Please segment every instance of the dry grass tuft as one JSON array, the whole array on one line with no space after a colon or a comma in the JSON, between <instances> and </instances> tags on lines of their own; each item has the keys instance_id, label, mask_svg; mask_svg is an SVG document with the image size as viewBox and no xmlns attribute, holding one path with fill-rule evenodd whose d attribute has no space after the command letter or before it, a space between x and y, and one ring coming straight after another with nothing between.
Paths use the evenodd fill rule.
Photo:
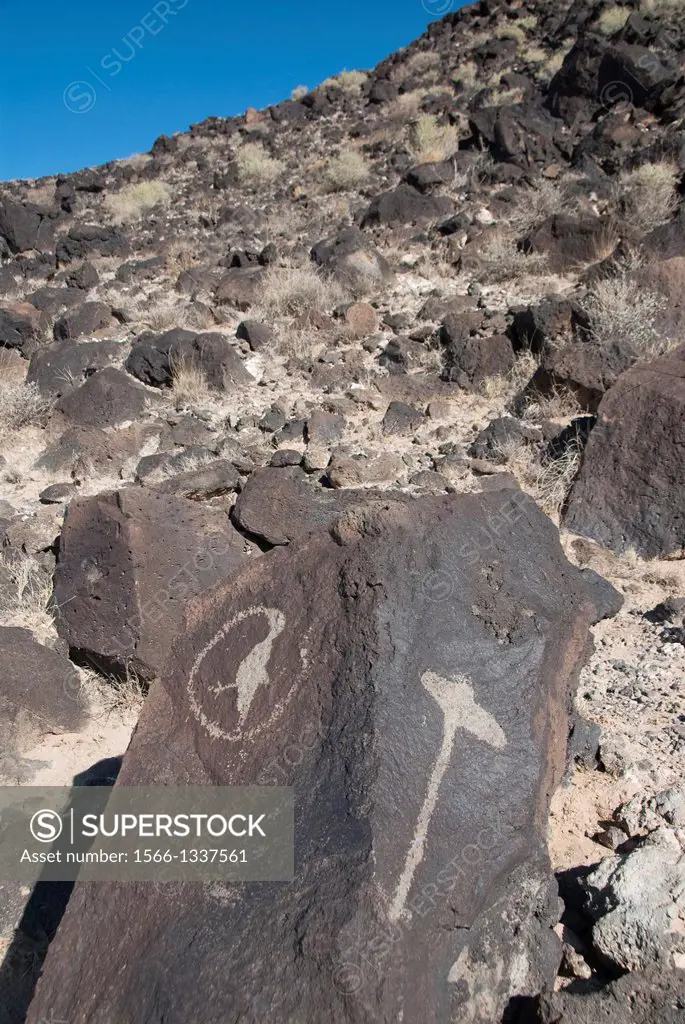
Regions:
<instances>
[{"instance_id":1,"label":"dry grass tuft","mask_svg":"<svg viewBox=\"0 0 685 1024\"><path fill-rule=\"evenodd\" d=\"M509 280L527 275L534 275L543 273L549 261L545 253L526 253L519 249L515 241L500 234L495 234L486 243L480 252L482 263L482 277L491 282L497 282Z\"/></svg>"},{"instance_id":2,"label":"dry grass tuft","mask_svg":"<svg viewBox=\"0 0 685 1024\"><path fill-rule=\"evenodd\" d=\"M582 453L580 445L570 445L561 457L540 465L535 447L517 439L501 448L501 453L506 460L507 467L518 480L523 490L530 494L547 515L558 518L564 506L572 484L579 470Z\"/></svg>"},{"instance_id":3,"label":"dry grass tuft","mask_svg":"<svg viewBox=\"0 0 685 1024\"><path fill-rule=\"evenodd\" d=\"M603 11L597 22L597 29L602 35L611 36L617 33L624 26L628 19L631 9L619 7L611 7Z\"/></svg>"},{"instance_id":4,"label":"dry grass tuft","mask_svg":"<svg viewBox=\"0 0 685 1024\"><path fill-rule=\"evenodd\" d=\"M543 394L536 391L526 395L521 413L522 419L532 422L541 422L545 420L570 420L581 414L582 410L576 393L569 387L556 386L550 392Z\"/></svg>"},{"instance_id":5,"label":"dry grass tuft","mask_svg":"<svg viewBox=\"0 0 685 1024\"><path fill-rule=\"evenodd\" d=\"M272 183L281 176L285 169L284 163L270 156L260 144L248 142L239 149L234 158L239 178L242 184L263 185Z\"/></svg>"},{"instance_id":6,"label":"dry grass tuft","mask_svg":"<svg viewBox=\"0 0 685 1024\"><path fill-rule=\"evenodd\" d=\"M5 379L0 381L0 427L6 432L12 433L30 426L45 426L51 406L51 401L41 394L36 384Z\"/></svg>"},{"instance_id":7,"label":"dry grass tuft","mask_svg":"<svg viewBox=\"0 0 685 1024\"><path fill-rule=\"evenodd\" d=\"M294 101L298 101L304 98L309 92L308 86L303 85L299 85L292 90L291 95L291 99Z\"/></svg>"},{"instance_id":8,"label":"dry grass tuft","mask_svg":"<svg viewBox=\"0 0 685 1024\"><path fill-rule=\"evenodd\" d=\"M526 234L545 219L553 214L557 213L568 205L567 192L563 183L541 178L531 186L519 192L517 201L518 205L509 220L510 223L519 236Z\"/></svg>"},{"instance_id":9,"label":"dry grass tuft","mask_svg":"<svg viewBox=\"0 0 685 1024\"><path fill-rule=\"evenodd\" d=\"M340 154L332 158L328 163L325 170L326 184L331 191L341 191L356 188L369 179L370 170L367 162L362 154L356 150L343 150Z\"/></svg>"},{"instance_id":10,"label":"dry grass tuft","mask_svg":"<svg viewBox=\"0 0 685 1024\"><path fill-rule=\"evenodd\" d=\"M123 187L119 192L107 195L103 204L115 223L123 223L138 220L145 214L155 207L167 205L171 199L171 190L167 184L158 180L140 182Z\"/></svg>"},{"instance_id":11,"label":"dry grass tuft","mask_svg":"<svg viewBox=\"0 0 685 1024\"><path fill-rule=\"evenodd\" d=\"M312 267L289 265L284 267L273 266L269 267L265 276L259 310L254 313L255 318L288 318L306 317L310 314L320 314L328 312L346 296L342 288L337 282L323 276Z\"/></svg>"},{"instance_id":12,"label":"dry grass tuft","mask_svg":"<svg viewBox=\"0 0 685 1024\"><path fill-rule=\"evenodd\" d=\"M194 362L179 358L172 366L172 383L171 387L173 404L177 410L207 406L213 404L216 395L209 386L204 372L201 366Z\"/></svg>"},{"instance_id":13,"label":"dry grass tuft","mask_svg":"<svg viewBox=\"0 0 685 1024\"><path fill-rule=\"evenodd\" d=\"M548 83L561 68L568 52L567 48L554 53L543 63L539 67L537 73L540 79Z\"/></svg>"},{"instance_id":14,"label":"dry grass tuft","mask_svg":"<svg viewBox=\"0 0 685 1024\"><path fill-rule=\"evenodd\" d=\"M532 352L524 351L518 355L511 370L505 375L499 375L487 378L483 381L482 390L483 396L502 410L511 402L528 383L538 367L538 360Z\"/></svg>"},{"instance_id":15,"label":"dry grass tuft","mask_svg":"<svg viewBox=\"0 0 685 1024\"><path fill-rule=\"evenodd\" d=\"M4 626L18 627L30 630L39 642L44 643L57 637L55 622L49 607L52 594L52 579L49 573L45 572L31 556L22 555L20 558L0 563L8 572L15 591L6 607L0 614L0 623Z\"/></svg>"},{"instance_id":16,"label":"dry grass tuft","mask_svg":"<svg viewBox=\"0 0 685 1024\"><path fill-rule=\"evenodd\" d=\"M464 85L472 87L478 82L478 73L479 69L477 64L472 61L468 61L458 65L453 72L454 78Z\"/></svg>"},{"instance_id":17,"label":"dry grass tuft","mask_svg":"<svg viewBox=\"0 0 685 1024\"><path fill-rule=\"evenodd\" d=\"M499 27L494 34L496 39L503 40L513 40L519 44L524 42L526 38L526 33L519 25L512 24Z\"/></svg>"},{"instance_id":18,"label":"dry grass tuft","mask_svg":"<svg viewBox=\"0 0 685 1024\"><path fill-rule=\"evenodd\" d=\"M671 347L669 341L661 337L656 328L657 317L663 311L665 300L655 292L640 290L625 275L598 281L590 292L585 304L585 310L590 319L592 335L599 344L604 344L617 340L627 340L636 351L649 356L659 355Z\"/></svg>"},{"instance_id":19,"label":"dry grass tuft","mask_svg":"<svg viewBox=\"0 0 685 1024\"><path fill-rule=\"evenodd\" d=\"M344 69L334 80L344 92L351 94L359 93L366 82L368 78L368 73L357 70L348 71Z\"/></svg>"},{"instance_id":20,"label":"dry grass tuft","mask_svg":"<svg viewBox=\"0 0 685 1024\"><path fill-rule=\"evenodd\" d=\"M409 151L418 164L441 162L452 156L458 148L459 134L458 129L452 125L441 125L434 116L429 114L421 114L410 127L408 145Z\"/></svg>"},{"instance_id":21,"label":"dry grass tuft","mask_svg":"<svg viewBox=\"0 0 685 1024\"><path fill-rule=\"evenodd\" d=\"M617 187L619 200L629 221L645 233L671 220L678 207L677 187L679 180L679 171L676 165L666 161L657 163L646 163L632 170L620 174Z\"/></svg>"}]
</instances>

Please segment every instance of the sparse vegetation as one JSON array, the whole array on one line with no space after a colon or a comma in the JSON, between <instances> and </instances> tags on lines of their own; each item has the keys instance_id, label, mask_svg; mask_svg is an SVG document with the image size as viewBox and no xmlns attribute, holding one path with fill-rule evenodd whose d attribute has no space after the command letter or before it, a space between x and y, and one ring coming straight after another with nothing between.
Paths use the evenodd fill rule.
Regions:
<instances>
[{"instance_id":1,"label":"sparse vegetation","mask_svg":"<svg viewBox=\"0 0 685 1024\"><path fill-rule=\"evenodd\" d=\"M467 61L458 65L454 72L454 77L459 80L462 84L473 87L477 82L478 78L478 67L474 61Z\"/></svg>"},{"instance_id":2,"label":"sparse vegetation","mask_svg":"<svg viewBox=\"0 0 685 1024\"><path fill-rule=\"evenodd\" d=\"M506 461L507 469L515 475L524 491L530 494L545 513L553 517L559 516L565 504L571 485L579 470L582 453L580 442L571 444L566 449L559 457L540 464L539 454L535 446L517 437L511 443L500 446L500 453Z\"/></svg>"},{"instance_id":3,"label":"sparse vegetation","mask_svg":"<svg viewBox=\"0 0 685 1024\"><path fill-rule=\"evenodd\" d=\"M456 126L440 124L434 116L429 114L421 114L410 127L409 136L409 152L419 164L438 162L448 159L458 149L459 135Z\"/></svg>"},{"instance_id":4,"label":"sparse vegetation","mask_svg":"<svg viewBox=\"0 0 685 1024\"><path fill-rule=\"evenodd\" d=\"M353 93L359 92L369 77L366 72L355 70L350 71L344 70L337 76L337 81L344 92Z\"/></svg>"},{"instance_id":5,"label":"sparse vegetation","mask_svg":"<svg viewBox=\"0 0 685 1024\"><path fill-rule=\"evenodd\" d=\"M524 97L524 93L522 88L517 87L512 89L496 88L490 90L488 106L502 106L515 105L521 103Z\"/></svg>"},{"instance_id":6,"label":"sparse vegetation","mask_svg":"<svg viewBox=\"0 0 685 1024\"><path fill-rule=\"evenodd\" d=\"M622 7L611 7L604 10L597 21L597 28L600 33L606 36L611 36L618 32L625 24L630 14L630 10Z\"/></svg>"},{"instance_id":7,"label":"sparse vegetation","mask_svg":"<svg viewBox=\"0 0 685 1024\"><path fill-rule=\"evenodd\" d=\"M0 562L9 575L14 591L9 600L0 613L0 623L4 626L9 626L27 629L32 632L38 641L42 643L55 638L57 634L54 619L49 607L52 594L52 577L32 557L22 554L19 558Z\"/></svg>"},{"instance_id":8,"label":"sparse vegetation","mask_svg":"<svg viewBox=\"0 0 685 1024\"><path fill-rule=\"evenodd\" d=\"M537 47L529 47L521 52L521 59L528 63L535 64L544 64L547 60L547 53L544 49Z\"/></svg>"},{"instance_id":9,"label":"sparse vegetation","mask_svg":"<svg viewBox=\"0 0 685 1024\"><path fill-rule=\"evenodd\" d=\"M495 38L502 40L513 40L519 44L524 42L526 37L526 33L519 25L513 24L500 26L495 32Z\"/></svg>"},{"instance_id":10,"label":"sparse vegetation","mask_svg":"<svg viewBox=\"0 0 685 1024\"><path fill-rule=\"evenodd\" d=\"M0 427L6 432L11 433L32 426L44 426L52 403L39 390L36 384L9 379L0 380Z\"/></svg>"},{"instance_id":11,"label":"sparse vegetation","mask_svg":"<svg viewBox=\"0 0 685 1024\"><path fill-rule=\"evenodd\" d=\"M592 332L598 343L603 344L622 339L629 342L637 352L651 356L659 354L670 347L669 342L660 336L655 326L657 318L664 306L664 299L655 292L639 289L625 275L598 281L590 293L584 308L590 319Z\"/></svg>"},{"instance_id":12,"label":"sparse vegetation","mask_svg":"<svg viewBox=\"0 0 685 1024\"><path fill-rule=\"evenodd\" d=\"M549 216L558 212L567 205L567 199L566 190L562 184L552 180L540 178L532 186L520 190L516 208L508 220L519 236L527 233Z\"/></svg>"},{"instance_id":13,"label":"sparse vegetation","mask_svg":"<svg viewBox=\"0 0 685 1024\"><path fill-rule=\"evenodd\" d=\"M188 360L180 359L172 364L172 399L176 409L203 407L213 402L214 396L209 386L204 372L199 364Z\"/></svg>"},{"instance_id":14,"label":"sparse vegetation","mask_svg":"<svg viewBox=\"0 0 685 1024\"><path fill-rule=\"evenodd\" d=\"M631 171L621 173L618 182L618 195L629 221L645 233L671 220L678 207L677 187L679 178L678 168L670 162L645 163Z\"/></svg>"},{"instance_id":15,"label":"sparse vegetation","mask_svg":"<svg viewBox=\"0 0 685 1024\"><path fill-rule=\"evenodd\" d=\"M283 173L285 166L282 162L269 155L260 143L249 142L241 146L234 157L239 179L242 184L255 185L264 185L273 183Z\"/></svg>"},{"instance_id":16,"label":"sparse vegetation","mask_svg":"<svg viewBox=\"0 0 685 1024\"><path fill-rule=\"evenodd\" d=\"M269 267L265 279L259 307L266 317L287 318L306 318L309 314L329 312L343 297L342 288L334 281L324 277L312 267L291 265L280 267Z\"/></svg>"},{"instance_id":17,"label":"sparse vegetation","mask_svg":"<svg viewBox=\"0 0 685 1024\"><path fill-rule=\"evenodd\" d=\"M326 182L329 188L334 191L339 190L341 191L357 187L364 183L369 177L369 166L363 155L357 150L348 149L343 151L328 162L325 172Z\"/></svg>"},{"instance_id":18,"label":"sparse vegetation","mask_svg":"<svg viewBox=\"0 0 685 1024\"><path fill-rule=\"evenodd\" d=\"M355 70L350 71L344 70L337 75L329 77L321 83L321 88L336 86L343 90L344 92L353 94L359 92L368 78L368 73Z\"/></svg>"},{"instance_id":19,"label":"sparse vegetation","mask_svg":"<svg viewBox=\"0 0 685 1024\"><path fill-rule=\"evenodd\" d=\"M167 205L171 199L171 190L167 184L159 180L153 180L136 183L126 186L116 193L111 193L105 197L105 206L115 223L125 223L139 219L146 213L155 207Z\"/></svg>"},{"instance_id":20,"label":"sparse vegetation","mask_svg":"<svg viewBox=\"0 0 685 1024\"><path fill-rule=\"evenodd\" d=\"M291 95L291 99L294 101L298 101L300 100L309 93L308 87L304 85L299 85L292 90Z\"/></svg>"},{"instance_id":21,"label":"sparse vegetation","mask_svg":"<svg viewBox=\"0 0 685 1024\"><path fill-rule=\"evenodd\" d=\"M543 81L550 81L561 68L563 64L568 51L566 50L560 50L550 56L538 69L538 74Z\"/></svg>"},{"instance_id":22,"label":"sparse vegetation","mask_svg":"<svg viewBox=\"0 0 685 1024\"><path fill-rule=\"evenodd\" d=\"M518 355L510 371L505 375L499 375L487 378L483 381L482 390L484 397L495 404L502 411L518 394L527 385L538 366L538 361L532 352L524 351Z\"/></svg>"},{"instance_id":23,"label":"sparse vegetation","mask_svg":"<svg viewBox=\"0 0 685 1024\"><path fill-rule=\"evenodd\" d=\"M501 234L495 234L489 239L481 250L480 255L483 267L483 277L492 282L497 282L511 279L527 275L535 275L544 272L547 265L547 256L542 253L526 253L518 247L515 240L508 238Z\"/></svg>"}]
</instances>

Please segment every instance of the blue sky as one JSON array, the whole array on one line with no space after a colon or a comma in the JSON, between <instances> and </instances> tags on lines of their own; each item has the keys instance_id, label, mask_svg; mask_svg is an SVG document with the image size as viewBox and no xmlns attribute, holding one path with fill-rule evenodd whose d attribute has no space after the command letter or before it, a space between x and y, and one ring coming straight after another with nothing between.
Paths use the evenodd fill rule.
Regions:
<instances>
[{"instance_id":1,"label":"blue sky","mask_svg":"<svg viewBox=\"0 0 685 1024\"><path fill-rule=\"evenodd\" d=\"M0 0L0 28L3 44L0 65L0 180L27 178L75 170L148 150L157 136L181 130L211 115L228 116L243 112L247 106L262 107L285 98L297 84L311 87L344 68L369 67L421 34L435 17L460 5L459 0L345 0L340 4L316 0L259 0L255 3L226 0L119 0L97 4L94 0Z\"/></svg>"}]
</instances>

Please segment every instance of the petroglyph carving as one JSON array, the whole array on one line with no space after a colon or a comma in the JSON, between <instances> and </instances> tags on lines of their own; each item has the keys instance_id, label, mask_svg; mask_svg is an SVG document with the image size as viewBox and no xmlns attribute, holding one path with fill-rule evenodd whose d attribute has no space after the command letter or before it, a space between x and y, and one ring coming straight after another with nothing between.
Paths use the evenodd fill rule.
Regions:
<instances>
[{"instance_id":1,"label":"petroglyph carving","mask_svg":"<svg viewBox=\"0 0 685 1024\"><path fill-rule=\"evenodd\" d=\"M261 606L253 606L237 614L226 623L199 653L192 666L187 686L190 706L196 719L211 737L232 740L240 738L251 705L260 686L269 686L268 665L274 642L284 629L286 622L284 614L280 610ZM234 681L226 683L219 681L206 688L206 694L217 698L230 689L237 690L236 701L238 713L238 722L235 728L229 729L207 713L197 693L197 676L201 666L208 655L234 628L247 619L256 616L262 616L266 618L269 627L267 636L255 645L238 667ZM293 691L293 686L285 701L277 704L262 726L256 726L246 732L247 736L272 723L275 718L280 716Z\"/></svg>"},{"instance_id":2,"label":"petroglyph carving","mask_svg":"<svg viewBox=\"0 0 685 1024\"><path fill-rule=\"evenodd\" d=\"M443 740L430 777L426 795L418 819L414 834L389 911L389 917L392 922L398 921L402 915L415 873L423 858L427 833L437 803L439 788L449 764L457 730L461 728L498 750L506 747L506 736L494 717L476 702L472 685L465 677L458 676L453 679L444 678L431 671L422 673L421 682L434 699L443 713Z\"/></svg>"}]
</instances>

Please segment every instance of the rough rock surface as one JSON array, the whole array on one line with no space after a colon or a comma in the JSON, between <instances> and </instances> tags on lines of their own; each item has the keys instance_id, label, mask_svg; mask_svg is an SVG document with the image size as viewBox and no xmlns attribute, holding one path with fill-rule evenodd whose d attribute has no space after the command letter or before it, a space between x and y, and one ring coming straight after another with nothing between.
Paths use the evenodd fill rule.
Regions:
<instances>
[{"instance_id":1,"label":"rough rock surface","mask_svg":"<svg viewBox=\"0 0 685 1024\"><path fill-rule=\"evenodd\" d=\"M243 886L231 896L219 887L141 885L77 887L48 958L27 1021L34 1024L49 1011L79 1024L128 1019L221 1021L388 1022L400 1019L436 1024L450 1017L485 1024L497 1020L513 995L534 994L552 981L560 953L552 927L558 912L545 846L544 827L550 794L564 767L568 695L587 648L588 625L598 616L585 578L565 561L554 529L528 498L508 492L423 499L380 507L368 502L343 514L329 531L262 558L193 605L168 671L151 696L120 776L120 782L288 783L296 787L296 880L290 885ZM227 683L217 693L217 671ZM294 742L299 756L285 757Z\"/></svg>"},{"instance_id":2,"label":"rough rock surface","mask_svg":"<svg viewBox=\"0 0 685 1024\"><path fill-rule=\"evenodd\" d=\"M595 540L614 551L621 552L632 546L645 558L676 553L685 548L685 508L682 501L681 486L685 470L685 346L681 346L676 352L650 363L635 366L622 375L599 405L597 425L590 435L579 476L571 491L564 523L569 529Z\"/></svg>"},{"instance_id":3,"label":"rough rock surface","mask_svg":"<svg viewBox=\"0 0 685 1024\"><path fill-rule=\"evenodd\" d=\"M628 974L614 981L599 991L585 994L576 994L569 991L543 995L535 1017L523 1019L538 1024L680 1024L685 1017L685 971L677 970L665 973L656 970L640 973Z\"/></svg>"},{"instance_id":4,"label":"rough rock surface","mask_svg":"<svg viewBox=\"0 0 685 1024\"><path fill-rule=\"evenodd\" d=\"M0 777L5 785L14 782L11 762L17 749L31 747L40 737L52 732L76 732L84 724L86 708L82 697L79 678L76 671L66 657L38 642L27 629L0 626L0 655L3 665L0 689Z\"/></svg>"},{"instance_id":5,"label":"rough rock surface","mask_svg":"<svg viewBox=\"0 0 685 1024\"><path fill-rule=\"evenodd\" d=\"M230 525L224 512L203 508L185 499L134 489L128 489L72 502L65 521L55 579L54 599L60 632L72 650L98 665L120 668L128 664L142 676L148 678L161 669L188 601L236 568L246 555L245 541Z\"/></svg>"},{"instance_id":6,"label":"rough rock surface","mask_svg":"<svg viewBox=\"0 0 685 1024\"><path fill-rule=\"evenodd\" d=\"M680 836L670 828L663 826L654 831L631 853L606 858L584 881L587 894L587 912L595 922L592 929L592 942L597 955L615 971L643 970L660 961L669 963L672 953L685 954L685 835L680 829Z\"/></svg>"}]
</instances>

